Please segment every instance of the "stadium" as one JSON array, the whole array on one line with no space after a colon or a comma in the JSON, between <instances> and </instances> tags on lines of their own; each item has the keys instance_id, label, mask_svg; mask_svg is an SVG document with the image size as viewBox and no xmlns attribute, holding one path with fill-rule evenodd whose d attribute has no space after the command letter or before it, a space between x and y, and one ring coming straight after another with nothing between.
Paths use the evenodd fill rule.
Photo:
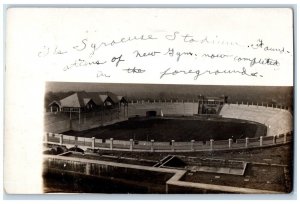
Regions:
<instances>
[{"instance_id":1,"label":"stadium","mask_svg":"<svg viewBox=\"0 0 300 204\"><path fill-rule=\"evenodd\" d=\"M143 97L137 98L120 95L107 89L104 91L75 91L58 95L49 99L45 103L44 166L45 192L83 192L106 193L257 193L287 193L292 191L293 133L293 124L292 105L288 103L279 103L273 100L260 101L246 100L240 100L229 95L204 95L191 93L192 98L186 96L180 99L172 96L162 97Z\"/></svg>"}]
</instances>

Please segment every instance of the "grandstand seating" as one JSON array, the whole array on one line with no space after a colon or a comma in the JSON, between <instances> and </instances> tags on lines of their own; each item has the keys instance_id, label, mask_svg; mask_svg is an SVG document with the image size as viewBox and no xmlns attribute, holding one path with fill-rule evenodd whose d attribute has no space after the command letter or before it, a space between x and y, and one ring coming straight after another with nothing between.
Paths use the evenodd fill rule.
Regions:
<instances>
[{"instance_id":1,"label":"grandstand seating","mask_svg":"<svg viewBox=\"0 0 300 204\"><path fill-rule=\"evenodd\" d=\"M76 114L72 115L72 123L71 127L75 130L83 130L113 123L123 120L136 115L145 116L147 111L152 110L157 111L157 115L163 114L165 116L169 115L186 116L190 116L198 113L198 103L188 102L157 102L153 103L149 102L145 102L141 103L128 103L128 115L124 116L124 109L122 108L119 113L115 112L112 114L108 111L103 114L101 119L99 113L87 113L81 116L81 121L79 126L78 115L76 119ZM292 124L293 118L292 114L288 110L263 106L235 104L225 104L219 114L226 118L233 118L247 120L265 124L268 128L267 135L275 135L284 134L293 130ZM45 113L45 118L44 122L45 126L45 131L54 132L61 132L70 130L70 122L68 114L58 113ZM180 131L175 128L174 131Z\"/></svg>"},{"instance_id":2,"label":"grandstand seating","mask_svg":"<svg viewBox=\"0 0 300 204\"><path fill-rule=\"evenodd\" d=\"M256 122L264 124L268 127L267 135L274 135L285 134L293 129L292 125L293 117L291 113L285 109L281 109L269 107L250 105L225 104L222 109L220 113L223 117L230 118L235 118L247 120Z\"/></svg>"},{"instance_id":3,"label":"grandstand seating","mask_svg":"<svg viewBox=\"0 0 300 204\"><path fill-rule=\"evenodd\" d=\"M139 103L129 104L128 109L128 117L136 115L146 116L146 111L151 110L157 111L157 115L161 113L161 110L164 115L181 115L190 116L198 113L198 103L187 102L183 103L183 102L166 103L162 102L157 102L159 103Z\"/></svg>"}]
</instances>

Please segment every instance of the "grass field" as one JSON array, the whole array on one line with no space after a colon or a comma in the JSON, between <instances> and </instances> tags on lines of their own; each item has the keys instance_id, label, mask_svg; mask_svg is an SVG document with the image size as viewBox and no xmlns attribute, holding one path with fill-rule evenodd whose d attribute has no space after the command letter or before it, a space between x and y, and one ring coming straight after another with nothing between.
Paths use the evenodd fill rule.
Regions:
<instances>
[{"instance_id":1,"label":"grass field","mask_svg":"<svg viewBox=\"0 0 300 204\"><path fill-rule=\"evenodd\" d=\"M127 140L131 139L143 141L149 141L153 139L156 141L169 141L173 140L178 141L188 141L192 140L201 141L206 141L210 139L219 140L224 140L229 138L238 139L248 137L258 137L266 134L266 127L261 124L234 119L217 118L209 119L204 119L191 117L177 118L167 118L152 118L151 119L143 118L125 121L106 126L78 132L79 131L67 131L62 134L84 137L95 137L101 139L106 139L113 138L119 140Z\"/></svg>"}]
</instances>

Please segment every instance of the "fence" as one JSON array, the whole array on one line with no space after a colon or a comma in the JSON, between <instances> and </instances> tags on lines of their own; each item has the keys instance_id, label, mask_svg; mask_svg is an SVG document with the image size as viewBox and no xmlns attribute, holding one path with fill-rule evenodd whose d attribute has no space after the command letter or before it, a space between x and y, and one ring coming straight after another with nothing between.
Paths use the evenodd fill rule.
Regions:
<instances>
[{"instance_id":1,"label":"fence","mask_svg":"<svg viewBox=\"0 0 300 204\"><path fill-rule=\"evenodd\" d=\"M279 135L271 136L264 136L253 138L237 139L239 140L233 141L231 138L227 140L221 140L215 141L211 139L211 140L203 142L191 140L190 142L176 142L174 139L169 142L155 142L154 140L148 141L135 141L131 138L129 141L123 140L115 140L112 138L104 140L92 138L88 138L71 136L60 134L49 133L45 133L44 138L44 142L48 144L54 144L63 145L71 147L76 145L84 149L88 149L95 150L99 149L104 150L111 150L134 151L139 151L162 152L176 152L208 151L223 150L241 149L250 148L270 146L287 143L292 141L292 132L287 132L289 133Z\"/></svg>"},{"instance_id":2,"label":"fence","mask_svg":"<svg viewBox=\"0 0 300 204\"><path fill-rule=\"evenodd\" d=\"M128 141L109 139L100 139L69 136L60 134L46 133L44 139L46 143L51 143L63 145L74 145L81 146L86 148L95 149L123 150L128 151L209 151L216 150L237 149L257 147L267 146L280 144L284 144L292 140L292 116L285 106L272 105L263 102L260 104L251 102L251 103L238 102L235 104L225 104L222 109L220 114L229 118L237 118L254 121L265 124L268 128L268 132L267 136L252 138L238 139L234 141L232 139L213 141L215 140L205 141L176 142L174 139L167 142L156 141L152 140L148 141L135 141L132 139ZM164 108L171 113L178 114L193 114L197 109L195 105L197 101L157 101L137 101L129 103L139 110L145 110L151 108L156 108L162 110ZM59 128L55 129L65 130L68 126L67 121L59 121ZM48 123L48 127L54 125L53 123ZM49 132L50 127L44 129ZM90 114L94 117L94 112ZM129 107L129 112L131 111Z\"/></svg>"}]
</instances>

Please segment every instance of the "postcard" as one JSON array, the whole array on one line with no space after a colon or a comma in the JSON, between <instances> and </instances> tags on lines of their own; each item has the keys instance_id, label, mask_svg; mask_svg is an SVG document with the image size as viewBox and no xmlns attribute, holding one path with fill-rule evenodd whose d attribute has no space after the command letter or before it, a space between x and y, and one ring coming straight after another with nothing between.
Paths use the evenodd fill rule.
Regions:
<instances>
[{"instance_id":1,"label":"postcard","mask_svg":"<svg viewBox=\"0 0 300 204\"><path fill-rule=\"evenodd\" d=\"M294 14L292 8L11 8L7 10L5 90L4 185L7 194L61 193L150 194L286 194L293 192L294 178L294 130L293 126L294 108Z\"/></svg>"}]
</instances>

